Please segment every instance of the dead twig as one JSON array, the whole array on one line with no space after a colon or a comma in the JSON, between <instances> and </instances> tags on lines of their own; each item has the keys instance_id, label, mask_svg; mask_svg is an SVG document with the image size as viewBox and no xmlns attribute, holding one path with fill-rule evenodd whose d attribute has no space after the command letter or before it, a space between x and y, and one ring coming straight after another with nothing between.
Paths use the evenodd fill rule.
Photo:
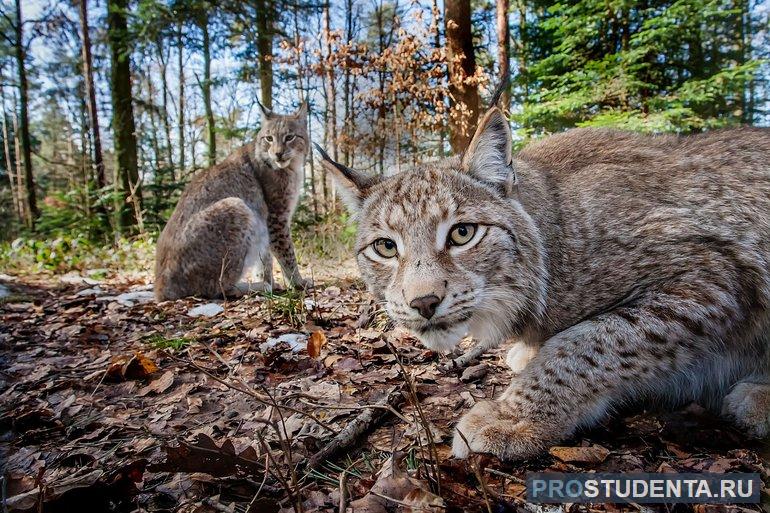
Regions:
<instances>
[{"instance_id":1,"label":"dead twig","mask_svg":"<svg viewBox=\"0 0 770 513\"><path fill-rule=\"evenodd\" d=\"M388 407L394 409L402 403L404 398L400 388L396 388L381 397L374 403L378 407L368 408L364 410L341 431L337 435L337 436L311 457L308 463L309 468L316 469L325 461L331 458L341 451L351 446L362 436L387 417Z\"/></svg>"},{"instance_id":2,"label":"dead twig","mask_svg":"<svg viewBox=\"0 0 770 513\"><path fill-rule=\"evenodd\" d=\"M488 487L486 481L483 477L482 471L475 458L473 453L471 453L468 460L468 464L479 482L488 513L493 513L489 499L489 495L494 493ZM470 446L464 434L458 428L457 432L470 451Z\"/></svg>"},{"instance_id":3,"label":"dead twig","mask_svg":"<svg viewBox=\"0 0 770 513\"><path fill-rule=\"evenodd\" d=\"M227 513L231 513L232 510L228 507L222 504L218 501L215 501L213 497L203 499L202 504L203 504L215 510L215 511Z\"/></svg>"},{"instance_id":4,"label":"dead twig","mask_svg":"<svg viewBox=\"0 0 770 513\"><path fill-rule=\"evenodd\" d=\"M395 358L406 383L411 400L419 417L420 423L425 431L429 447L428 447L431 472L436 486L436 494L441 496L441 484L440 471L438 467L439 458L430 424L422 409L414 382L400 358L396 349L391 342L386 340L387 346ZM417 440L420 444L420 438L418 434Z\"/></svg>"},{"instance_id":5,"label":"dead twig","mask_svg":"<svg viewBox=\"0 0 770 513\"><path fill-rule=\"evenodd\" d=\"M371 494L404 507L408 508L412 511L416 510L419 511L433 511L433 508L447 509L445 505L434 504L427 506L423 506L415 504L411 504L404 501L393 498L377 492L373 490L369 490Z\"/></svg>"},{"instance_id":6,"label":"dead twig","mask_svg":"<svg viewBox=\"0 0 770 513\"><path fill-rule=\"evenodd\" d=\"M272 401L274 409L278 412L280 419L280 424L283 431L283 435L279 434L278 439L284 453L285 458L290 470L291 483L296 491L295 495L295 511L301 513L303 510L296 469L296 465L293 463L294 459L292 453L291 440L286 428L284 415L274 397L267 388L263 386L264 391Z\"/></svg>"},{"instance_id":7,"label":"dead twig","mask_svg":"<svg viewBox=\"0 0 770 513\"><path fill-rule=\"evenodd\" d=\"M512 482L522 485L526 485L526 481L511 474L503 472L493 468L485 467L483 470L491 474L508 479Z\"/></svg>"},{"instance_id":8,"label":"dead twig","mask_svg":"<svg viewBox=\"0 0 770 513\"><path fill-rule=\"evenodd\" d=\"M339 480L339 488L340 498L338 511L342 513L345 513L347 509L347 498L348 494L347 485L347 479L349 470L363 460L360 458L353 462L340 473Z\"/></svg>"},{"instance_id":9,"label":"dead twig","mask_svg":"<svg viewBox=\"0 0 770 513\"><path fill-rule=\"evenodd\" d=\"M317 408L336 410L353 410L380 409L387 411L406 423L410 423L410 420L403 415L390 405L374 404L357 405L341 406L316 403L302 399L299 399L300 403Z\"/></svg>"}]
</instances>

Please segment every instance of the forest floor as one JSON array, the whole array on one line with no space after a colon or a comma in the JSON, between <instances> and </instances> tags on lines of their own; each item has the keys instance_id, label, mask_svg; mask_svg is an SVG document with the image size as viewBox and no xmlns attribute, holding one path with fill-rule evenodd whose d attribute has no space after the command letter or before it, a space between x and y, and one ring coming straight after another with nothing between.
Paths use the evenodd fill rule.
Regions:
<instances>
[{"instance_id":1,"label":"forest floor","mask_svg":"<svg viewBox=\"0 0 770 513\"><path fill-rule=\"evenodd\" d=\"M438 367L444 359L389 325L347 265L334 276L318 276L315 291L210 303L193 299L158 304L150 300L148 274L116 274L97 280L81 274L0 276L0 466L4 476L3 501L9 511L98 512L162 511L207 512L337 511L341 507L358 512L413 511L560 511L556 508L526 504L523 481L529 471L758 472L770 484L770 451L694 405L672 413L637 412L582 433L537 459L510 465L482 455L463 462L450 458L452 425L477 401L491 398L506 386L510 376L502 361L503 349L491 352L470 370L445 372ZM570 505L562 511L759 511L761 507ZM208 304L200 316L192 309Z\"/></svg>"}]
</instances>

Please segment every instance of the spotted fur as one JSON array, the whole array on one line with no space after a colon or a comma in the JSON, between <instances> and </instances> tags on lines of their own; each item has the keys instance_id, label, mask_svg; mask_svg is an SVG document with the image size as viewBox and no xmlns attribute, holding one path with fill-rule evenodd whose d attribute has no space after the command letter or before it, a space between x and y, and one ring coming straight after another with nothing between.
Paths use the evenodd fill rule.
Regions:
<instances>
[{"instance_id":1,"label":"spotted fur","mask_svg":"<svg viewBox=\"0 0 770 513\"><path fill-rule=\"evenodd\" d=\"M620 405L649 400L676 402L697 400L721 410L754 436L768 436L770 425L770 130L745 128L685 136L646 136L603 129L576 129L535 142L516 155L511 155L509 126L497 108L488 111L466 153L377 181L348 169L344 177L333 164L326 165L360 219L356 250L362 277L396 322L413 331L430 349L449 350L467 333L490 347L511 338L536 350L536 355L518 348L514 359L524 366L498 400L480 403L459 420L453 450L458 458L473 452L489 452L507 460L528 457L594 423ZM482 233L478 240L458 248L446 244L447 230L457 223L476 223ZM433 316L427 320L409 303L428 294L441 298ZM395 241L399 252L396 258L379 258L371 246L378 237Z\"/></svg>"},{"instance_id":2,"label":"spotted fur","mask_svg":"<svg viewBox=\"0 0 770 513\"><path fill-rule=\"evenodd\" d=\"M304 105L293 115L277 115L263 108L263 123L255 141L242 147L220 163L199 173L185 189L175 210L159 238L156 251L155 294L159 301L194 295L206 297L237 296L247 292L272 288L272 254L276 257L289 284L295 286L308 285L299 272L290 233L290 221L298 201L308 144L306 128L306 109Z\"/></svg>"}]
</instances>

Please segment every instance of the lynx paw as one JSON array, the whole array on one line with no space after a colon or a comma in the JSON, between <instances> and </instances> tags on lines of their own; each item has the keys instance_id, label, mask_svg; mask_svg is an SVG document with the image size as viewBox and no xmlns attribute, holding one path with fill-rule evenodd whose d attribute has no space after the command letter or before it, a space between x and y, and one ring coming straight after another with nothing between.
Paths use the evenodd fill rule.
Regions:
<instances>
[{"instance_id":1,"label":"lynx paw","mask_svg":"<svg viewBox=\"0 0 770 513\"><path fill-rule=\"evenodd\" d=\"M306 290L311 289L315 286L314 285L313 280L304 278L300 278L290 284L290 288Z\"/></svg>"},{"instance_id":2,"label":"lynx paw","mask_svg":"<svg viewBox=\"0 0 770 513\"><path fill-rule=\"evenodd\" d=\"M519 418L506 404L498 401L486 401L477 404L465 415L461 419L456 427L452 451L454 457L464 459L472 452L493 454L502 460L515 460L528 458L537 455L543 451L546 445L545 430L528 420Z\"/></svg>"},{"instance_id":3,"label":"lynx paw","mask_svg":"<svg viewBox=\"0 0 770 513\"><path fill-rule=\"evenodd\" d=\"M770 385L747 382L739 382L724 399L723 406L723 414L733 419L737 425L753 437L762 438L770 436Z\"/></svg>"},{"instance_id":4,"label":"lynx paw","mask_svg":"<svg viewBox=\"0 0 770 513\"><path fill-rule=\"evenodd\" d=\"M269 292L272 290L272 286L266 282L248 282L242 281L237 283L225 293L226 296L232 298L239 298L248 295L256 294L262 292Z\"/></svg>"}]
</instances>

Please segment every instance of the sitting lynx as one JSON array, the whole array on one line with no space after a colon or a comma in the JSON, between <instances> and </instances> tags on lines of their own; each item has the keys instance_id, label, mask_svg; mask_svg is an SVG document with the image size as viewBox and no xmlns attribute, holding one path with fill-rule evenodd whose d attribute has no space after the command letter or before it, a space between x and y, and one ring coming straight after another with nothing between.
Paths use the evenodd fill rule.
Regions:
<instances>
[{"instance_id":1,"label":"sitting lynx","mask_svg":"<svg viewBox=\"0 0 770 513\"><path fill-rule=\"evenodd\" d=\"M608 414L618 405L650 399L674 401L697 400L719 408L755 437L770 435L770 130L745 128L684 137L666 136L650 137L602 129L576 129L532 144L514 157L508 123L497 107L487 111L466 153L380 181L324 159L359 222L356 252L361 272L371 291L386 303L389 315L436 351L450 350L467 332L490 346L512 337L539 350L497 400L478 403L458 422L453 447L454 456L465 457L470 451L491 453L506 460L530 457Z\"/></svg>"},{"instance_id":2,"label":"sitting lynx","mask_svg":"<svg viewBox=\"0 0 770 513\"><path fill-rule=\"evenodd\" d=\"M282 116L262 108L263 122L256 141L242 147L223 161L197 175L185 189L172 215L159 238L156 251L155 294L159 301L195 295L206 297L238 296L250 291L272 289L272 254L276 257L289 284L297 287L309 284L300 276L290 235L290 222L297 203L303 178L303 164L307 154L306 107L304 103L294 115Z\"/></svg>"}]
</instances>

